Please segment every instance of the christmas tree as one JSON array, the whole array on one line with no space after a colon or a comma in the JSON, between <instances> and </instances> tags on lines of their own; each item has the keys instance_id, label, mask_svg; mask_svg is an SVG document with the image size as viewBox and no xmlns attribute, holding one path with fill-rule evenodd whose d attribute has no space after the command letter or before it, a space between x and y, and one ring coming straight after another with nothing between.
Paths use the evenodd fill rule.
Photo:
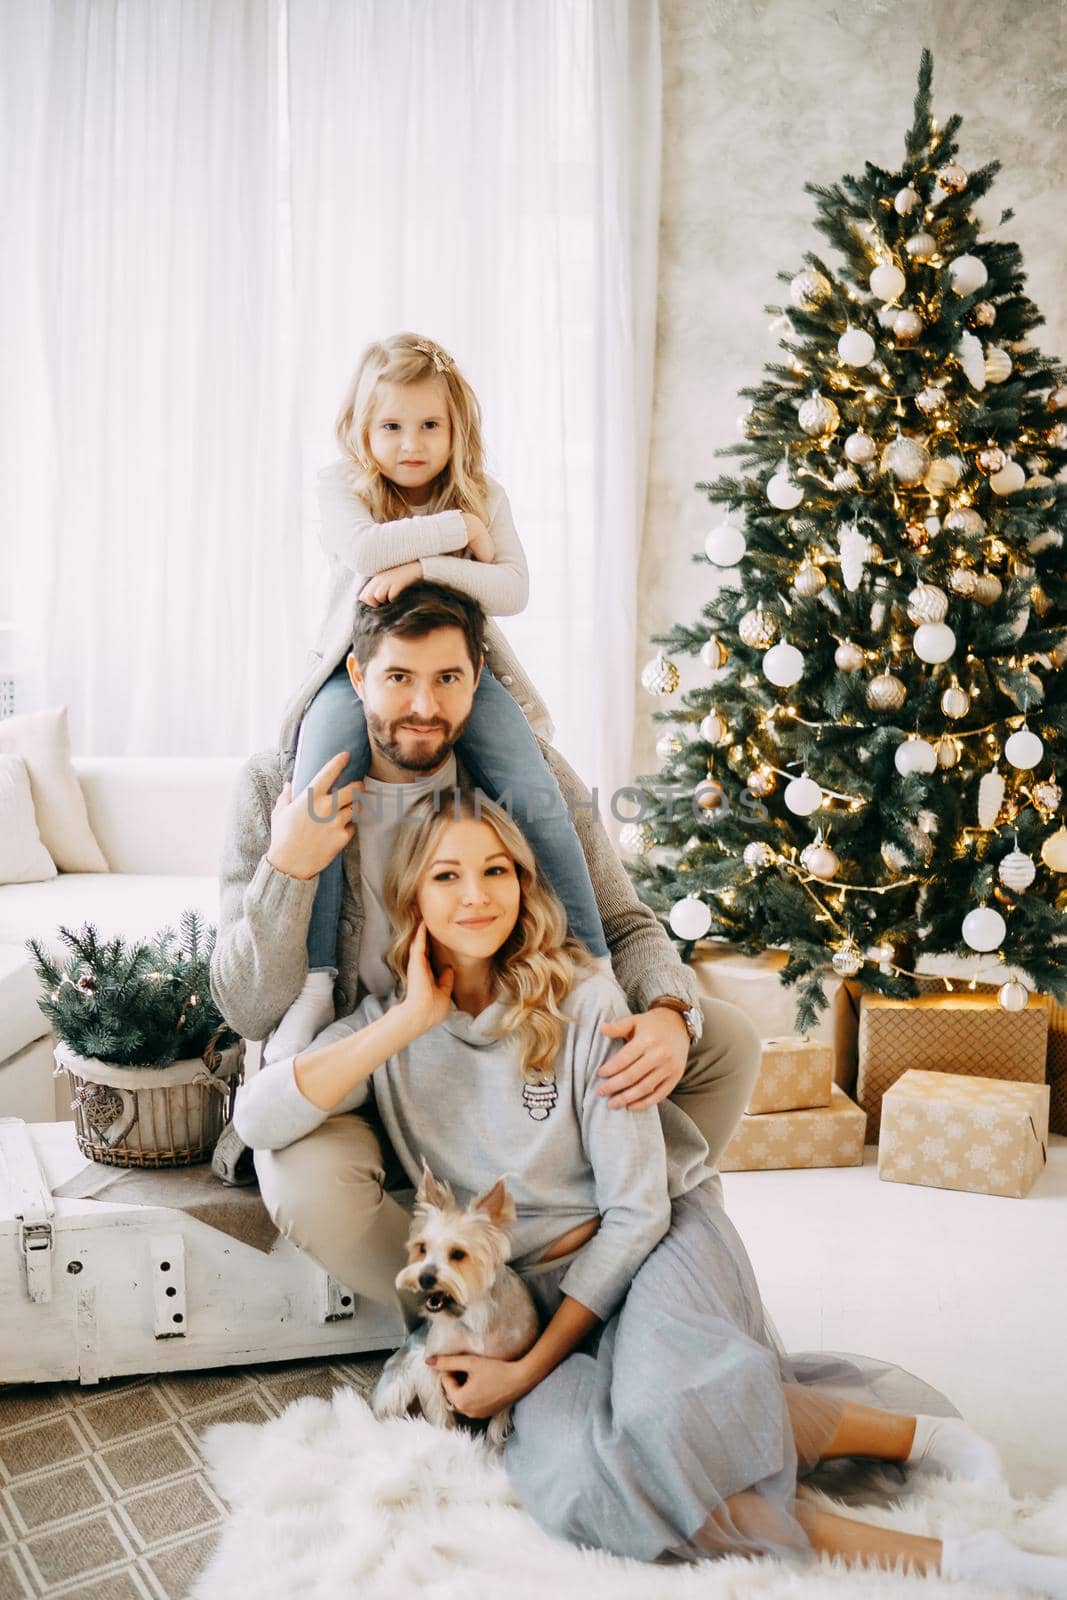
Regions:
<instances>
[{"instance_id":1,"label":"christmas tree","mask_svg":"<svg viewBox=\"0 0 1067 1600\"><path fill-rule=\"evenodd\" d=\"M893 996L913 995L921 955L982 953L1007 1009L1025 1006L1029 987L1062 998L1067 990L1067 839L1058 774L1067 764L1067 593L1063 546L1067 506L1067 366L1042 354L1027 336L1045 320L1026 296L1020 249L985 232L973 206L991 187L998 161L969 174L957 162L958 115L939 128L931 113L932 57L924 50L903 164L895 173L871 165L829 187L805 185L817 204L817 227L843 261L839 271L810 251L788 282L789 305L776 307L784 355L745 396L744 441L715 452L741 458L740 474L696 485L721 512L696 562L734 572L692 626L674 626L641 677L651 694L673 698L680 678L671 654L699 654L707 680L653 717L666 725L656 745L663 770L640 778L641 812L620 835L638 891L670 927L687 959L705 933L748 951L788 948L783 981L797 985L797 1028L810 1028L823 1003L826 966Z\"/></svg>"}]
</instances>

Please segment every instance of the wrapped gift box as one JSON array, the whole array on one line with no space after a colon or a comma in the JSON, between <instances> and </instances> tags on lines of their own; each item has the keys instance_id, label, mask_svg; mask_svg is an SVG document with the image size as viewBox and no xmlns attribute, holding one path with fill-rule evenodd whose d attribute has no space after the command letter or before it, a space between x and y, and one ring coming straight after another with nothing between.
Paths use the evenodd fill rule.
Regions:
<instances>
[{"instance_id":1,"label":"wrapped gift box","mask_svg":"<svg viewBox=\"0 0 1067 1600\"><path fill-rule=\"evenodd\" d=\"M782 950L768 950L755 957L741 955L729 945L703 941L697 947L692 968L702 995L736 1004L754 1022L761 1037L790 1035L795 1031L796 989L782 984L780 976L789 954ZM833 1051L833 1081L850 1093L855 1083L858 1010L861 987L858 981L841 979L828 968L823 976L828 1005L806 1037L828 1043Z\"/></svg>"},{"instance_id":2,"label":"wrapped gift box","mask_svg":"<svg viewBox=\"0 0 1067 1600\"><path fill-rule=\"evenodd\" d=\"M965 992L927 994L907 1001L870 993L863 994L860 1005L857 1098L868 1114L870 1141L878 1142L882 1097L908 1069L972 1075L1033 1084L1045 1081L1050 1008L1047 998L1032 996L1025 1011L1010 1014L999 1005L995 993Z\"/></svg>"},{"instance_id":3,"label":"wrapped gift box","mask_svg":"<svg viewBox=\"0 0 1067 1600\"><path fill-rule=\"evenodd\" d=\"M1053 1004L1050 1010L1050 1024L1047 1066L1047 1079L1050 1089L1050 1114L1049 1123L1050 1133L1067 1134L1067 1007Z\"/></svg>"},{"instance_id":4,"label":"wrapped gift box","mask_svg":"<svg viewBox=\"0 0 1067 1600\"><path fill-rule=\"evenodd\" d=\"M1024 1197L1045 1164L1048 1137L1049 1085L1011 1082L977 1076L909 1070L887 1091L882 1104L882 1133L878 1163L880 1179L1010 1197Z\"/></svg>"},{"instance_id":5,"label":"wrapped gift box","mask_svg":"<svg viewBox=\"0 0 1067 1600\"><path fill-rule=\"evenodd\" d=\"M851 1166L862 1164L866 1121L865 1113L836 1085L832 1085L830 1105L818 1108L742 1116L740 1125L720 1159L719 1168L723 1171Z\"/></svg>"},{"instance_id":6,"label":"wrapped gift box","mask_svg":"<svg viewBox=\"0 0 1067 1600\"><path fill-rule=\"evenodd\" d=\"M763 1039L760 1072L746 1111L750 1115L826 1106L830 1104L833 1081L833 1048L828 1042L794 1035Z\"/></svg>"}]
</instances>

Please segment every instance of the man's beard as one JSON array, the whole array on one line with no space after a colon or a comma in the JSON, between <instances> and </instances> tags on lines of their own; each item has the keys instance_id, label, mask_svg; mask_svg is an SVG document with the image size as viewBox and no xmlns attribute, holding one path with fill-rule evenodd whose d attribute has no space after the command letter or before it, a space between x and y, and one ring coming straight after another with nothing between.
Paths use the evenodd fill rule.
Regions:
<instances>
[{"instance_id":1,"label":"man's beard","mask_svg":"<svg viewBox=\"0 0 1067 1600\"><path fill-rule=\"evenodd\" d=\"M439 734L439 739L433 744L418 745L414 753L405 750L399 742L398 731L402 726L423 726L417 723L409 724L399 718L390 724L365 708L365 715L372 746L396 766L403 770L414 773L432 772L444 762L464 732L470 720L470 712L461 724L453 726L440 721L424 725Z\"/></svg>"}]
</instances>

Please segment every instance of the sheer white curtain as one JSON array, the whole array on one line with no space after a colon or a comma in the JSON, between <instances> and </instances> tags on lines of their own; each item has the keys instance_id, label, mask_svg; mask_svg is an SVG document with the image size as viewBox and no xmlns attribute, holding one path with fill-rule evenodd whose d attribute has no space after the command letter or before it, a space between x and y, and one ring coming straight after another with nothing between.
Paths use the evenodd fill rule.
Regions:
<instances>
[{"instance_id":1,"label":"sheer white curtain","mask_svg":"<svg viewBox=\"0 0 1067 1600\"><path fill-rule=\"evenodd\" d=\"M490 471L506 485L531 563L530 608L503 625L554 713L558 744L606 799L627 778L632 720L637 547L644 503L653 356L659 157L659 32L655 0L150 0L6 0L0 18L6 151L5 237L15 245L17 293L3 297L4 343L18 354L3 380L1 495L11 576L0 607L17 621L16 649L32 705L70 703L76 748L86 752L244 753L274 743L282 704L302 674L321 604L325 567L315 537L314 473L335 453L332 423L355 357L370 338L408 327L440 339L469 375L483 405Z\"/></svg>"}]
</instances>

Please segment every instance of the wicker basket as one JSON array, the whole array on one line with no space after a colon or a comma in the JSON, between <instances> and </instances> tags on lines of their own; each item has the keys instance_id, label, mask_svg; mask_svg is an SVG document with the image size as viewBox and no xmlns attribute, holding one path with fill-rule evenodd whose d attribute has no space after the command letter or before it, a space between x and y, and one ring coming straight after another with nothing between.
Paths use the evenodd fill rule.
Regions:
<instances>
[{"instance_id":1,"label":"wicker basket","mask_svg":"<svg viewBox=\"0 0 1067 1600\"><path fill-rule=\"evenodd\" d=\"M238 1082L243 1072L244 1041L220 1051L210 1046L204 1056L177 1061L165 1068L137 1068L84 1058L61 1043L55 1048L55 1077L65 1070L69 1077L76 1137L79 1148L89 1158L102 1164L145 1168L180 1167L208 1160L225 1121L231 1115Z\"/></svg>"}]
</instances>

